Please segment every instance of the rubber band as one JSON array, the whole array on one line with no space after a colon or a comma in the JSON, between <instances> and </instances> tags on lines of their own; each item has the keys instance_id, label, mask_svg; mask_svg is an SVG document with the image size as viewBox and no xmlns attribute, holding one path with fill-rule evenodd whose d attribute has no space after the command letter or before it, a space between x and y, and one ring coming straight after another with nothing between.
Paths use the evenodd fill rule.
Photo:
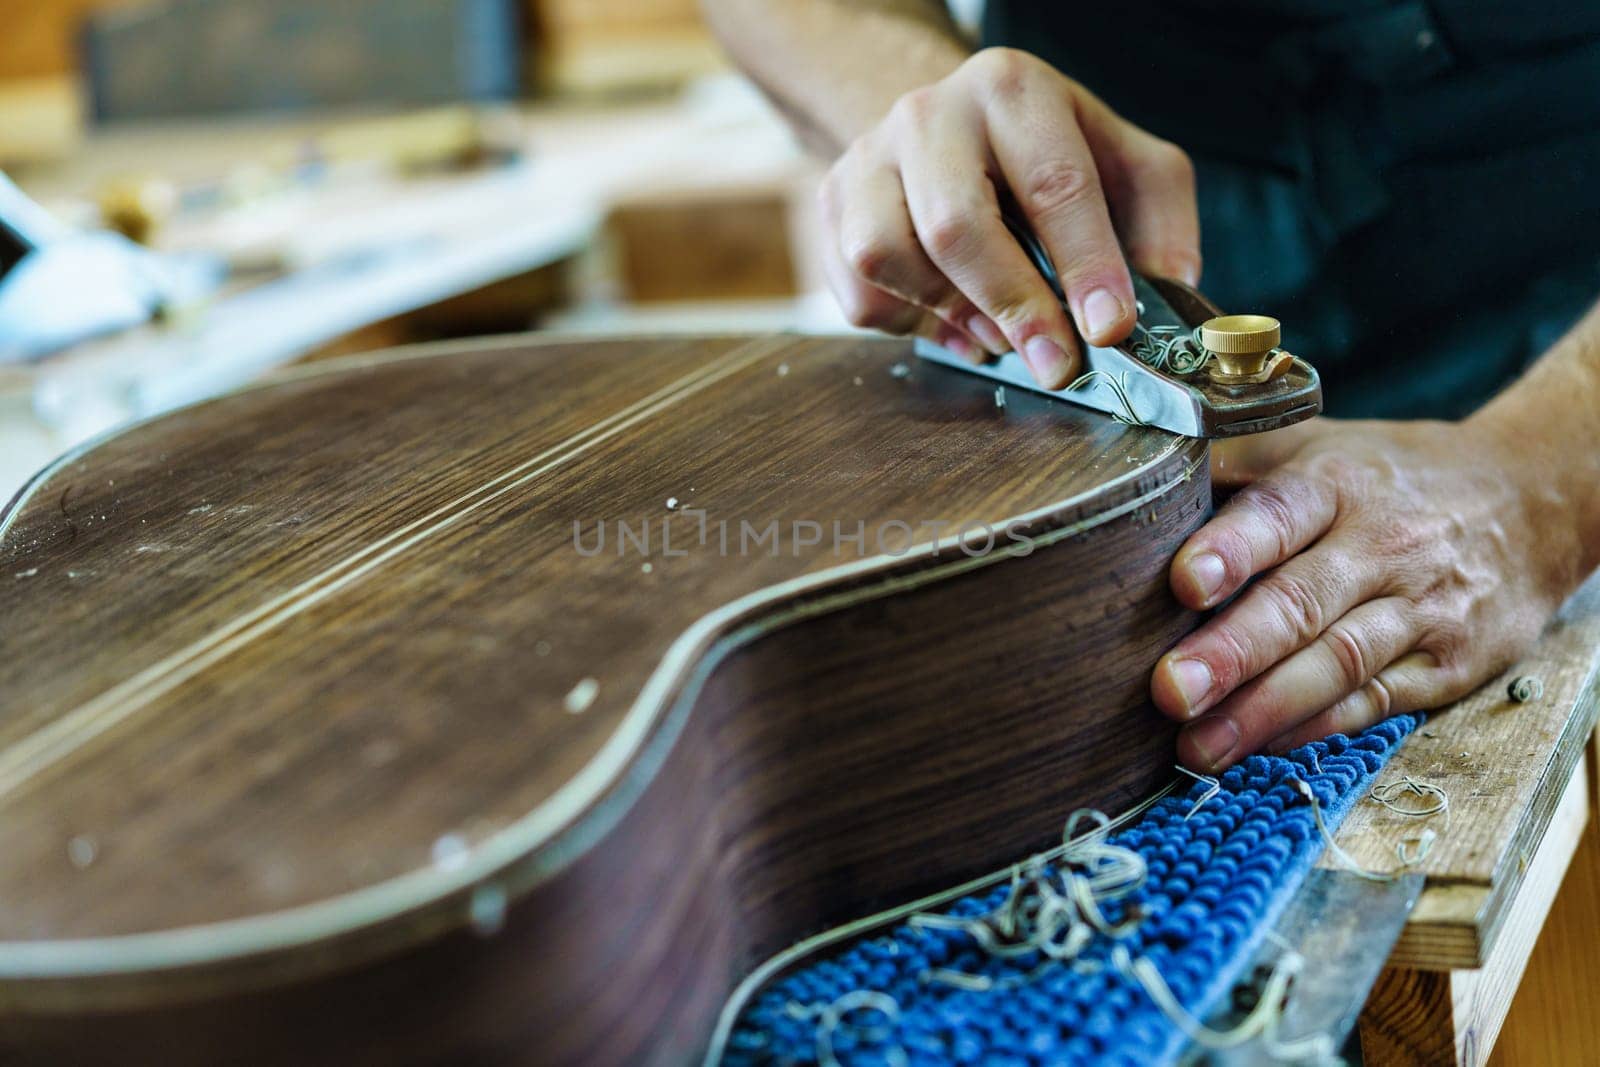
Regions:
<instances>
[{"instance_id":1,"label":"rubber band","mask_svg":"<svg viewBox=\"0 0 1600 1067\"><path fill-rule=\"evenodd\" d=\"M1213 1030L1192 1016L1175 997L1159 969L1147 958L1132 958L1123 945L1112 949L1112 962L1121 972L1138 982L1163 1013L1194 1043L1215 1050L1232 1049L1260 1036L1270 1055L1280 1059L1326 1061L1332 1057L1334 1050L1329 1035L1319 1033L1288 1041L1277 1041L1277 1032L1288 997L1290 983L1305 961L1297 952L1289 951L1279 957L1254 1007L1238 1025L1226 1031Z\"/></svg>"},{"instance_id":2,"label":"rubber band","mask_svg":"<svg viewBox=\"0 0 1600 1067\"><path fill-rule=\"evenodd\" d=\"M1368 880L1380 882L1389 882L1394 880L1394 875L1366 869L1338 845L1324 820L1319 802L1309 784L1303 778L1295 778L1296 789L1310 804L1315 824L1329 851L1348 869L1353 873Z\"/></svg>"},{"instance_id":3,"label":"rubber band","mask_svg":"<svg viewBox=\"0 0 1600 1067\"><path fill-rule=\"evenodd\" d=\"M1424 817L1448 811L1450 798L1442 787L1407 775L1398 780L1374 787L1369 793L1369 798L1397 814L1410 817ZM1402 793L1409 793L1419 797L1432 796L1436 802L1430 807L1409 808L1398 805L1394 800Z\"/></svg>"},{"instance_id":4,"label":"rubber band","mask_svg":"<svg viewBox=\"0 0 1600 1067\"><path fill-rule=\"evenodd\" d=\"M1396 846L1397 855L1403 867L1407 869L1417 866L1426 860L1438 835L1430 828L1424 828L1421 833L1401 840ZM1407 847L1414 847L1415 851L1408 855Z\"/></svg>"},{"instance_id":5,"label":"rubber band","mask_svg":"<svg viewBox=\"0 0 1600 1067\"><path fill-rule=\"evenodd\" d=\"M834 1034L842 1025L854 1031L859 1038L878 1043L887 1041L900 1014L899 1003L888 994L871 990L854 990L843 995L824 1008L820 1014L816 1037L817 1058L820 1067L842 1067L834 1048ZM846 1023L844 1017L855 1011L875 1011L885 1016L886 1022L874 1027L868 1027ZM902 1046L895 1044L884 1052L886 1062L892 1067L905 1067L909 1060Z\"/></svg>"},{"instance_id":6,"label":"rubber band","mask_svg":"<svg viewBox=\"0 0 1600 1067\"><path fill-rule=\"evenodd\" d=\"M1201 797L1197 799L1183 817L1186 822L1209 801L1215 797L1221 790L1221 782L1216 778L1209 775L1201 775L1179 765L1176 769L1208 787Z\"/></svg>"}]
</instances>

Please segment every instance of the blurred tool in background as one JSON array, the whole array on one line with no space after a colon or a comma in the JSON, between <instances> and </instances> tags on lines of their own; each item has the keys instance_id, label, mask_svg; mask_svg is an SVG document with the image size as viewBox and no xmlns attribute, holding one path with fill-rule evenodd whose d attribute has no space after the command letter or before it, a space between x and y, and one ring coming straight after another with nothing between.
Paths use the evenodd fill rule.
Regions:
<instances>
[{"instance_id":1,"label":"blurred tool in background","mask_svg":"<svg viewBox=\"0 0 1600 1067\"><path fill-rule=\"evenodd\" d=\"M219 262L203 254L179 256L157 255L139 247L119 233L77 230L54 219L0 173L0 362L37 356L102 333L142 323L154 315L200 301L213 290L223 274Z\"/></svg>"}]
</instances>

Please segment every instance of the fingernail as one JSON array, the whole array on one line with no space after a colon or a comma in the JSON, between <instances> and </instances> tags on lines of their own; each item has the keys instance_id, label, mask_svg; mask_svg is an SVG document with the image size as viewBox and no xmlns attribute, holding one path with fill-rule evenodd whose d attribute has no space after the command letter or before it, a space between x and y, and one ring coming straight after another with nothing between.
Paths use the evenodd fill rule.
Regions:
<instances>
[{"instance_id":1,"label":"fingernail","mask_svg":"<svg viewBox=\"0 0 1600 1067\"><path fill-rule=\"evenodd\" d=\"M1170 252L1164 262L1164 268L1160 272L1162 276L1176 279L1191 287L1195 287L1199 283L1200 265L1197 258L1189 254L1178 252Z\"/></svg>"},{"instance_id":2,"label":"fingernail","mask_svg":"<svg viewBox=\"0 0 1600 1067\"><path fill-rule=\"evenodd\" d=\"M1024 345L1023 354L1037 380L1047 388L1059 388L1064 385L1068 373L1069 361L1065 352L1055 341L1041 334L1028 339Z\"/></svg>"},{"instance_id":3,"label":"fingernail","mask_svg":"<svg viewBox=\"0 0 1600 1067\"><path fill-rule=\"evenodd\" d=\"M1201 720L1186 729L1192 745L1208 766L1215 769L1231 754L1239 739L1238 729L1231 720L1218 716L1212 716Z\"/></svg>"},{"instance_id":4,"label":"fingernail","mask_svg":"<svg viewBox=\"0 0 1600 1067\"><path fill-rule=\"evenodd\" d=\"M1184 658L1171 663L1169 670L1173 682L1184 702L1186 712L1192 716L1201 710L1202 703L1209 694L1213 683L1212 671L1204 661L1191 658Z\"/></svg>"},{"instance_id":5,"label":"fingernail","mask_svg":"<svg viewBox=\"0 0 1600 1067\"><path fill-rule=\"evenodd\" d=\"M1188 566L1189 573L1205 604L1208 606L1221 589L1226 579L1225 565L1219 556L1213 553L1205 552L1191 559Z\"/></svg>"},{"instance_id":6,"label":"fingernail","mask_svg":"<svg viewBox=\"0 0 1600 1067\"><path fill-rule=\"evenodd\" d=\"M973 344L967 337L952 330L945 330L939 338L940 344L968 361L975 361L977 357L977 352Z\"/></svg>"},{"instance_id":7,"label":"fingernail","mask_svg":"<svg viewBox=\"0 0 1600 1067\"><path fill-rule=\"evenodd\" d=\"M1084 301L1082 307L1085 335L1092 339L1102 337L1117 326L1125 316L1125 304L1107 289L1096 289Z\"/></svg>"},{"instance_id":8,"label":"fingernail","mask_svg":"<svg viewBox=\"0 0 1600 1067\"><path fill-rule=\"evenodd\" d=\"M991 354L1000 355L1010 350L1011 346L996 324L986 316L979 314L967 319L966 328Z\"/></svg>"}]
</instances>

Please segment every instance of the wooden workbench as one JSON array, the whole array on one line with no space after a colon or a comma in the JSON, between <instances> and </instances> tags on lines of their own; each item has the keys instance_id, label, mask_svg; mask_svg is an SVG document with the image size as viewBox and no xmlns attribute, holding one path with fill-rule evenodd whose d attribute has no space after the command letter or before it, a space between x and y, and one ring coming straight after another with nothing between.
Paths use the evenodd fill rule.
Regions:
<instances>
[{"instance_id":1,"label":"wooden workbench","mask_svg":"<svg viewBox=\"0 0 1600 1067\"><path fill-rule=\"evenodd\" d=\"M1600 1015L1585 1003L1599 971L1592 952L1600 925L1600 844L1591 821L1593 766L1585 760L1596 719L1600 658L1600 582L1597 577L1569 602L1535 648L1518 664L1424 724L1382 772L1378 785L1411 777L1443 787L1449 798L1448 813L1420 819L1398 815L1370 800L1357 804L1338 834L1339 844L1368 870L1389 871L1398 868L1397 844L1431 826L1438 835L1418 869L1426 874L1426 886L1360 1019L1361 1047L1367 1064L1469 1064L1494 1063L1547 1065L1591 1063L1600 1042ZM1508 684L1517 677L1539 678L1543 696L1520 704L1509 697Z\"/></svg>"}]
</instances>

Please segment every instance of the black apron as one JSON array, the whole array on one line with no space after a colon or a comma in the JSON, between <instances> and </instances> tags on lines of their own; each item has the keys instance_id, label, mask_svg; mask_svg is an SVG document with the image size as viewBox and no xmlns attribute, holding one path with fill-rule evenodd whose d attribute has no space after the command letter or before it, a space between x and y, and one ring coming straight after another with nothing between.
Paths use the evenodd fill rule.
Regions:
<instances>
[{"instance_id":1,"label":"black apron","mask_svg":"<svg viewBox=\"0 0 1600 1067\"><path fill-rule=\"evenodd\" d=\"M1516 377L1600 296L1600 3L1541 4L1536 0L1120 0L1090 4L988 0L984 42L1030 50L1088 87L1126 118L1190 151L1197 169L1207 294L1229 311L1262 311L1285 321L1285 346L1312 360L1322 372L1330 415L1459 418Z\"/></svg>"}]
</instances>

